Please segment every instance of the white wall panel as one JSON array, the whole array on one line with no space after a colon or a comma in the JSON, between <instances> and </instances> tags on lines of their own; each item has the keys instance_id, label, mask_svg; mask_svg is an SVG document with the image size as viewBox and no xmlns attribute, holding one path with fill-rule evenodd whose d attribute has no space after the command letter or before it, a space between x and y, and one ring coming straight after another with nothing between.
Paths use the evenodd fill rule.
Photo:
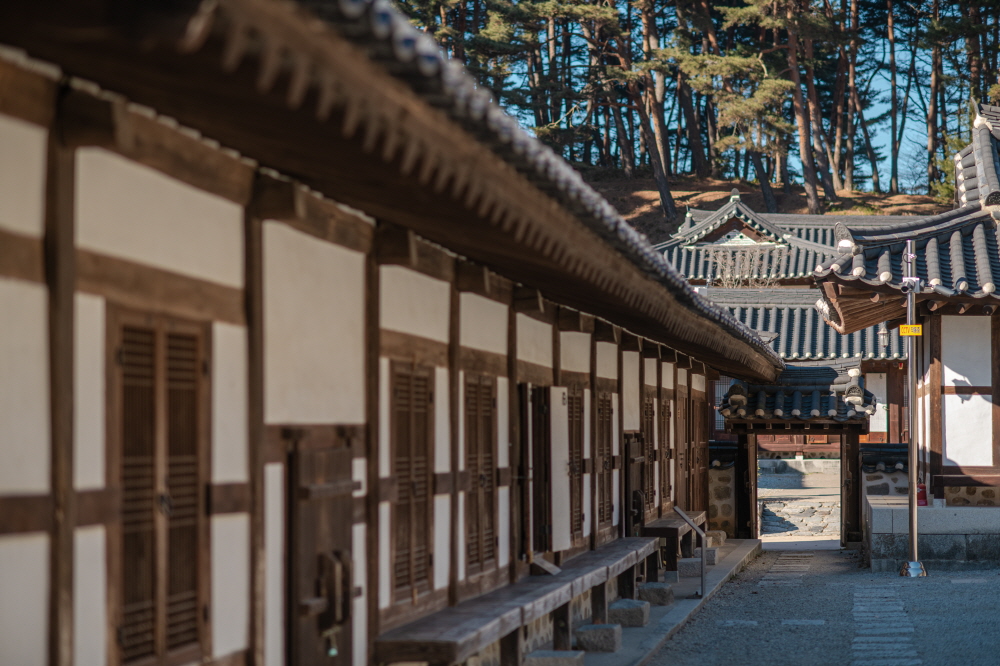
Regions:
<instances>
[{"instance_id":1,"label":"white wall panel","mask_svg":"<svg viewBox=\"0 0 1000 666\"><path fill-rule=\"evenodd\" d=\"M692 391L697 391L706 392L706 376L699 374L691 374L691 387Z\"/></svg>"},{"instance_id":2,"label":"white wall panel","mask_svg":"<svg viewBox=\"0 0 1000 666\"><path fill-rule=\"evenodd\" d=\"M103 524L75 529L74 545L73 611L74 615L73 640L74 666L104 666L108 663L107 652L107 579L106 536Z\"/></svg>"},{"instance_id":3,"label":"white wall panel","mask_svg":"<svg viewBox=\"0 0 1000 666\"><path fill-rule=\"evenodd\" d=\"M888 417L886 396L887 384L887 377L886 373L866 373L864 377L865 379L865 388L876 396L877 400L877 405L876 412L869 418L869 428L870 432L888 432Z\"/></svg>"},{"instance_id":4,"label":"white wall panel","mask_svg":"<svg viewBox=\"0 0 1000 666\"><path fill-rule=\"evenodd\" d=\"M653 387L657 387L657 366L659 362L656 358L648 358L643 360L644 366L644 381L646 385Z\"/></svg>"},{"instance_id":5,"label":"white wall panel","mask_svg":"<svg viewBox=\"0 0 1000 666\"><path fill-rule=\"evenodd\" d=\"M689 371L685 369L678 369L676 375L677 373L677 378L676 378L678 386L688 386L688 377Z\"/></svg>"},{"instance_id":6,"label":"white wall panel","mask_svg":"<svg viewBox=\"0 0 1000 666\"><path fill-rule=\"evenodd\" d=\"M264 605L265 661L266 666L281 666L285 663L284 654L284 589L285 585L284 576L285 509L284 502L285 484L284 465L279 463L270 463L265 466L264 523L265 555L265 601Z\"/></svg>"},{"instance_id":7,"label":"white wall panel","mask_svg":"<svg viewBox=\"0 0 1000 666\"><path fill-rule=\"evenodd\" d=\"M353 526L353 563L354 587L361 589L361 594L353 600L352 629L353 627L352 656L353 666L364 666L368 663L367 654L367 563L366 524L360 523Z\"/></svg>"},{"instance_id":8,"label":"white wall panel","mask_svg":"<svg viewBox=\"0 0 1000 666\"><path fill-rule=\"evenodd\" d=\"M101 488L105 486L105 422L106 416L105 393L105 352L106 340L105 325L106 319L104 298L77 292L75 296L74 393L74 485L77 490Z\"/></svg>"},{"instance_id":9,"label":"white wall panel","mask_svg":"<svg viewBox=\"0 0 1000 666\"><path fill-rule=\"evenodd\" d=\"M674 388L674 373L673 371L674 363L662 363L662 387L670 389Z\"/></svg>"},{"instance_id":10,"label":"white wall panel","mask_svg":"<svg viewBox=\"0 0 1000 666\"><path fill-rule=\"evenodd\" d=\"M583 537L589 536L592 532L591 509L591 474L583 474L583 491L582 496L583 500Z\"/></svg>"},{"instance_id":11,"label":"white wall panel","mask_svg":"<svg viewBox=\"0 0 1000 666\"><path fill-rule=\"evenodd\" d=\"M176 180L153 169L99 148L82 148L77 151L77 190L76 194L77 240L80 247L229 286L243 286L243 209L239 205Z\"/></svg>"},{"instance_id":12,"label":"white wall panel","mask_svg":"<svg viewBox=\"0 0 1000 666\"><path fill-rule=\"evenodd\" d=\"M942 316L941 322L942 346L941 344L942 378L943 386L988 386L992 385L991 361L988 351L991 347L991 318L984 316Z\"/></svg>"},{"instance_id":13,"label":"white wall panel","mask_svg":"<svg viewBox=\"0 0 1000 666\"><path fill-rule=\"evenodd\" d=\"M390 360L386 358L379 358L379 403L378 407L379 419L378 437L379 441L379 478L385 478L391 475L390 419L391 402L390 389Z\"/></svg>"},{"instance_id":14,"label":"white wall panel","mask_svg":"<svg viewBox=\"0 0 1000 666\"><path fill-rule=\"evenodd\" d=\"M44 197L46 173L47 133L45 129L10 116L0 114L0 228L40 239L44 232Z\"/></svg>"},{"instance_id":15,"label":"white wall panel","mask_svg":"<svg viewBox=\"0 0 1000 666\"><path fill-rule=\"evenodd\" d=\"M249 480L248 446L248 376L247 327L215 322L213 326L212 377L212 479L214 483L245 482Z\"/></svg>"},{"instance_id":16,"label":"white wall panel","mask_svg":"<svg viewBox=\"0 0 1000 666\"><path fill-rule=\"evenodd\" d=\"M451 285L446 282L400 266L386 265L380 267L380 327L447 343L449 338Z\"/></svg>"},{"instance_id":17,"label":"white wall panel","mask_svg":"<svg viewBox=\"0 0 1000 666\"><path fill-rule=\"evenodd\" d=\"M560 341L561 370L590 373L591 349L590 334L578 332L562 332Z\"/></svg>"},{"instance_id":18,"label":"white wall panel","mask_svg":"<svg viewBox=\"0 0 1000 666\"><path fill-rule=\"evenodd\" d=\"M553 551L566 550L572 547L572 540L570 519L569 434L567 398L567 389L563 387L551 387L550 392L551 461L552 537Z\"/></svg>"},{"instance_id":19,"label":"white wall panel","mask_svg":"<svg viewBox=\"0 0 1000 666\"><path fill-rule=\"evenodd\" d=\"M0 327L0 462L0 494L43 493L48 492L50 481L50 445L47 300L47 291L43 285L0 278L0 312L2 316Z\"/></svg>"},{"instance_id":20,"label":"white wall panel","mask_svg":"<svg viewBox=\"0 0 1000 666\"><path fill-rule=\"evenodd\" d=\"M457 563L456 561L457 575L459 580L465 580L466 576L466 558L467 552L464 546L465 540L465 527L466 493L463 491L459 491L458 514L453 524L457 534L456 539L460 545L457 551Z\"/></svg>"},{"instance_id":21,"label":"white wall panel","mask_svg":"<svg viewBox=\"0 0 1000 666\"><path fill-rule=\"evenodd\" d=\"M488 298L470 293L460 293L460 345L504 355L508 352L507 344L508 320L508 306Z\"/></svg>"},{"instance_id":22,"label":"white wall panel","mask_svg":"<svg viewBox=\"0 0 1000 666\"><path fill-rule=\"evenodd\" d=\"M47 664L47 641L49 581L48 536L43 534L0 536L0 664L15 666L43 666Z\"/></svg>"},{"instance_id":23,"label":"white wall panel","mask_svg":"<svg viewBox=\"0 0 1000 666\"><path fill-rule=\"evenodd\" d=\"M497 466L501 468L509 466L510 438L509 406L510 402L508 396L509 387L508 378L504 377L497 377L497 419L498 435Z\"/></svg>"},{"instance_id":24,"label":"white wall panel","mask_svg":"<svg viewBox=\"0 0 1000 666\"><path fill-rule=\"evenodd\" d=\"M264 228L265 419L267 423L361 423L365 421L364 255L317 239L275 222L267 222Z\"/></svg>"},{"instance_id":25,"label":"white wall panel","mask_svg":"<svg viewBox=\"0 0 1000 666\"><path fill-rule=\"evenodd\" d=\"M434 405L435 455L433 465L434 472L448 472L451 468L450 454L451 450L450 431L451 426L449 413L450 407L448 398L449 394L449 368L435 368ZM460 436L464 433L464 428L460 426L459 430ZM459 386L464 387L464 382L460 381ZM463 404L460 399L459 404ZM462 424L461 419L458 424ZM460 455L460 460L464 459Z\"/></svg>"},{"instance_id":26,"label":"white wall panel","mask_svg":"<svg viewBox=\"0 0 1000 666\"><path fill-rule=\"evenodd\" d=\"M607 378L614 379L618 379L618 349L617 345L607 342L596 342L597 362L597 376Z\"/></svg>"},{"instance_id":27,"label":"white wall panel","mask_svg":"<svg viewBox=\"0 0 1000 666\"><path fill-rule=\"evenodd\" d=\"M622 392L624 431L640 430L641 414L641 406L639 369L640 357L638 352L622 352Z\"/></svg>"},{"instance_id":28,"label":"white wall panel","mask_svg":"<svg viewBox=\"0 0 1000 666\"><path fill-rule=\"evenodd\" d=\"M377 563L378 567L378 605L379 609L389 607L391 603L391 581L390 577L392 557L390 552L391 542L391 509L392 505L389 501L379 502L379 531Z\"/></svg>"},{"instance_id":29,"label":"white wall panel","mask_svg":"<svg viewBox=\"0 0 1000 666\"><path fill-rule=\"evenodd\" d=\"M992 431L992 402L990 396L972 395L942 395L943 447L943 465L978 466L993 466Z\"/></svg>"},{"instance_id":30,"label":"white wall panel","mask_svg":"<svg viewBox=\"0 0 1000 666\"><path fill-rule=\"evenodd\" d=\"M215 656L220 657L246 648L248 644L250 597L250 531L249 514L220 514L211 518L211 539L212 649Z\"/></svg>"},{"instance_id":31,"label":"white wall panel","mask_svg":"<svg viewBox=\"0 0 1000 666\"><path fill-rule=\"evenodd\" d=\"M536 320L523 314L517 314L516 318L517 324L517 359L552 368L553 362L553 341L551 325Z\"/></svg>"},{"instance_id":32,"label":"white wall panel","mask_svg":"<svg viewBox=\"0 0 1000 666\"><path fill-rule=\"evenodd\" d=\"M510 486L505 486L497 488L498 508L497 535L499 540L497 555L499 566L506 566L510 561Z\"/></svg>"},{"instance_id":33,"label":"white wall panel","mask_svg":"<svg viewBox=\"0 0 1000 666\"><path fill-rule=\"evenodd\" d=\"M433 499L434 515L433 588L438 590L447 586L449 581L451 525L451 505L450 495L435 495Z\"/></svg>"}]
</instances>

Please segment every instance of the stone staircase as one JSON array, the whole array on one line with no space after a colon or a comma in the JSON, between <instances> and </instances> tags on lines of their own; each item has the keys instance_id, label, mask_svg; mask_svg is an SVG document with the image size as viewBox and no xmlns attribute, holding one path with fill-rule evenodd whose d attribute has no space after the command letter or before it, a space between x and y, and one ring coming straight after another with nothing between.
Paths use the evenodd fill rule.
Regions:
<instances>
[{"instance_id":1,"label":"stone staircase","mask_svg":"<svg viewBox=\"0 0 1000 666\"><path fill-rule=\"evenodd\" d=\"M761 534L780 535L839 536L841 523L840 503L839 498L822 499L814 498L805 498L800 500L792 499L762 499Z\"/></svg>"}]
</instances>

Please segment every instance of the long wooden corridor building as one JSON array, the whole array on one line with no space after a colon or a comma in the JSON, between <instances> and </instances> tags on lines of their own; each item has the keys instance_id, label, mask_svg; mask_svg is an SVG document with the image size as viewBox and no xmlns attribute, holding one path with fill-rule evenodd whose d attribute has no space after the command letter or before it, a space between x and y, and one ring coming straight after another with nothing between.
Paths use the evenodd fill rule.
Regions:
<instances>
[{"instance_id":1,"label":"long wooden corridor building","mask_svg":"<svg viewBox=\"0 0 1000 666\"><path fill-rule=\"evenodd\" d=\"M642 524L680 507L702 511L707 501L708 382L720 372L754 383L773 382L783 361L749 329L702 298L570 168L506 117L460 68L385 3L234 0L130 5L98 2L6 3L0 9L0 452L0 664L215 664L219 666L400 662L515 664L538 645L568 646L569 627L603 619L608 601L635 593L636 575L655 573L655 540L637 537Z\"/></svg>"}]
</instances>

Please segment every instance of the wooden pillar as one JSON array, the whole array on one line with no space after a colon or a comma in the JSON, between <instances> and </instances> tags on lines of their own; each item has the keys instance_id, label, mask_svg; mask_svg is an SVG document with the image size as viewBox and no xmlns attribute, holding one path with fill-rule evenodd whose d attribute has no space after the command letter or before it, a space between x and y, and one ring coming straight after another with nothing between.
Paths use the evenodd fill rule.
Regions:
<instances>
[{"instance_id":1,"label":"wooden pillar","mask_svg":"<svg viewBox=\"0 0 1000 666\"><path fill-rule=\"evenodd\" d=\"M607 582L603 582L594 586L591 590L591 622L594 624L603 624L607 622L608 614Z\"/></svg>"},{"instance_id":2,"label":"wooden pillar","mask_svg":"<svg viewBox=\"0 0 1000 666\"><path fill-rule=\"evenodd\" d=\"M928 433L930 453L930 472L933 484L936 476L942 473L943 460L942 421L942 385L943 381L942 372L942 320L940 315L936 315L929 318L928 334L929 360L928 385L929 396L928 407L929 411L928 428ZM943 497L943 488L931 486L935 497ZM908 408L913 409L915 405L911 404Z\"/></svg>"},{"instance_id":3,"label":"wooden pillar","mask_svg":"<svg viewBox=\"0 0 1000 666\"><path fill-rule=\"evenodd\" d=\"M379 577L378 573L380 521L379 517L380 485L379 467L380 463L379 437L380 433L379 403L380 389L380 271L373 248L366 257L365 311L366 421L366 454L367 458L366 481L367 490L366 503L366 550L368 562L366 584L367 600L367 638L369 663L374 652L374 640L380 634L379 592Z\"/></svg>"},{"instance_id":4,"label":"wooden pillar","mask_svg":"<svg viewBox=\"0 0 1000 666\"><path fill-rule=\"evenodd\" d=\"M859 436L856 432L841 434L841 464L842 474L841 511L842 515L841 530L841 544L846 547L849 542L859 542L862 538L860 500L861 494L861 475L859 455Z\"/></svg>"},{"instance_id":5,"label":"wooden pillar","mask_svg":"<svg viewBox=\"0 0 1000 666\"><path fill-rule=\"evenodd\" d=\"M552 611L553 629L553 648L556 650L569 650L572 648L570 603L566 603Z\"/></svg>"},{"instance_id":6,"label":"wooden pillar","mask_svg":"<svg viewBox=\"0 0 1000 666\"><path fill-rule=\"evenodd\" d=\"M75 151L61 143L58 124L49 131L46 182L44 255L45 277L48 290L50 421L50 479L53 508L49 549L48 663L52 666L70 666L73 662L73 636L74 532L76 524L76 498L73 483L74 425L74 301L76 274L74 202L75 194Z\"/></svg>"},{"instance_id":7,"label":"wooden pillar","mask_svg":"<svg viewBox=\"0 0 1000 666\"><path fill-rule=\"evenodd\" d=\"M629 567L618 576L618 583L619 597L622 599L634 599L636 596L637 583L636 585L636 566L634 565Z\"/></svg>"},{"instance_id":8,"label":"wooden pillar","mask_svg":"<svg viewBox=\"0 0 1000 666\"><path fill-rule=\"evenodd\" d=\"M905 428L902 419L902 408L904 397L906 374L906 369L899 369L899 362L890 362L887 375L886 398L888 409L888 441L894 443L901 443L902 432Z\"/></svg>"},{"instance_id":9,"label":"wooden pillar","mask_svg":"<svg viewBox=\"0 0 1000 666\"><path fill-rule=\"evenodd\" d=\"M244 268L248 363L248 454L250 490L250 581L251 599L249 637L250 663L256 665L263 664L265 656L265 610L266 568L264 467L266 462L264 432L264 400L263 371L264 359L263 336L263 224L251 204L244 215ZM269 600L275 604L280 600Z\"/></svg>"},{"instance_id":10,"label":"wooden pillar","mask_svg":"<svg viewBox=\"0 0 1000 666\"><path fill-rule=\"evenodd\" d=\"M523 663L524 644L523 631L521 627L500 639L500 666L521 666Z\"/></svg>"},{"instance_id":11,"label":"wooden pillar","mask_svg":"<svg viewBox=\"0 0 1000 666\"><path fill-rule=\"evenodd\" d=\"M450 288L449 343L448 347L449 405L449 431L450 471L454 481L450 495L450 505L451 527L450 531L449 588L448 597L450 606L459 602L458 557L461 544L460 528L465 527L458 524L460 494L458 490L458 475L460 467L459 446L459 436L460 374L459 364L460 352L460 295L456 285L453 281Z\"/></svg>"}]
</instances>

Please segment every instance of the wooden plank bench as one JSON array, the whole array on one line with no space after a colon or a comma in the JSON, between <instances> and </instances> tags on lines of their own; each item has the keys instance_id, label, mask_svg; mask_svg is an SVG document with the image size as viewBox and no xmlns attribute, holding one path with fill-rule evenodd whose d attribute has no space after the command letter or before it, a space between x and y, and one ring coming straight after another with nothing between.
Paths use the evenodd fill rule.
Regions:
<instances>
[{"instance_id":1,"label":"wooden plank bench","mask_svg":"<svg viewBox=\"0 0 1000 666\"><path fill-rule=\"evenodd\" d=\"M599 620L606 620L607 597L604 584L618 576L621 590L634 596L635 566L641 562L655 562L657 543L653 538L632 537L618 539L594 551L588 551L566 562L558 574L550 576L530 576L516 583L440 611L407 625L390 630L375 639L374 662L378 664L401 662L428 662L433 666L449 666L464 662L495 642L502 640L501 649L510 651L508 663L520 663L520 627L551 613L556 623L554 640L556 649L569 649L570 624L569 607L570 600L592 589L592 609Z\"/></svg>"},{"instance_id":2,"label":"wooden plank bench","mask_svg":"<svg viewBox=\"0 0 1000 666\"><path fill-rule=\"evenodd\" d=\"M678 550L685 557L691 557L693 550L693 541L694 533L691 527L680 518L662 518L643 525L641 529L642 536L666 539L666 547L664 553L664 568L668 571L676 571L678 566ZM688 512L689 517L698 525L704 529L707 518L706 511Z\"/></svg>"}]
</instances>

